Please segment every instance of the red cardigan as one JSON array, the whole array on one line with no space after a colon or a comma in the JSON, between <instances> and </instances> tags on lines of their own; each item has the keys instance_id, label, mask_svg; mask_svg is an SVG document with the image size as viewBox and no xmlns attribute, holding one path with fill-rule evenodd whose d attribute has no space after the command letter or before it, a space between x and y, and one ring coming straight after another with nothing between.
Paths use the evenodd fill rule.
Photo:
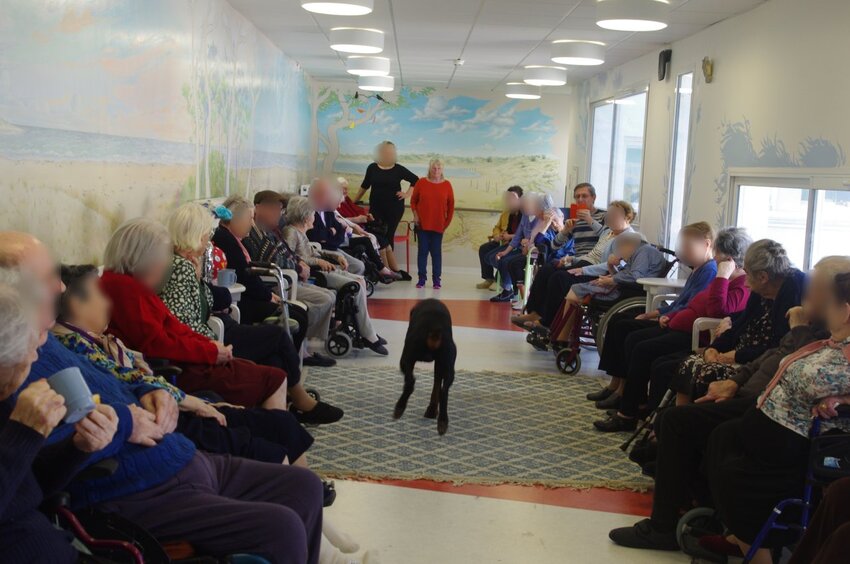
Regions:
<instances>
[{"instance_id":1,"label":"red cardigan","mask_svg":"<svg viewBox=\"0 0 850 564\"><path fill-rule=\"evenodd\" d=\"M165 359L176 362L204 364L215 364L217 360L218 350L214 342L194 331L175 317L156 294L129 275L105 271L101 278L101 287L111 300L113 305L109 331L124 342L127 346L142 353L146 356Z\"/></svg>"},{"instance_id":2,"label":"red cardigan","mask_svg":"<svg viewBox=\"0 0 850 564\"><path fill-rule=\"evenodd\" d=\"M342 201L336 210L345 218L349 218L364 215L368 215L368 211L364 208L354 203L348 195L345 195L343 202Z\"/></svg>"},{"instance_id":3,"label":"red cardigan","mask_svg":"<svg viewBox=\"0 0 850 564\"><path fill-rule=\"evenodd\" d=\"M715 277L708 286L692 298L686 307L671 315L668 327L672 330L690 332L696 319L702 317L722 318L741 311L745 308L751 291L746 286L746 276L739 276L733 280Z\"/></svg>"},{"instance_id":4,"label":"red cardigan","mask_svg":"<svg viewBox=\"0 0 850 564\"><path fill-rule=\"evenodd\" d=\"M414 187L410 207L418 215L420 227L424 230L442 233L447 229L453 218L455 202L451 183L447 180L435 183L423 177L418 180Z\"/></svg>"}]
</instances>

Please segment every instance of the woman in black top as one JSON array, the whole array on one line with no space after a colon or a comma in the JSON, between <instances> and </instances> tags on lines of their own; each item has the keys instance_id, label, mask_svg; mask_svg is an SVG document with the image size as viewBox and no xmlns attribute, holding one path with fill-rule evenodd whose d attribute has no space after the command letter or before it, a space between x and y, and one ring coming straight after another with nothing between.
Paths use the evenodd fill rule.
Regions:
<instances>
[{"instance_id":1,"label":"woman in black top","mask_svg":"<svg viewBox=\"0 0 850 564\"><path fill-rule=\"evenodd\" d=\"M418 181L418 177L405 167L396 163L397 155L395 145L389 141L385 141L378 145L376 162L369 165L355 201L360 201L367 191L371 189L369 204L369 211L376 219L387 226L387 235L389 246L386 250L386 258L385 263L394 271L399 272L399 268L393 253L394 244L393 237L404 212L404 202L412 193L412 186ZM401 181L406 181L410 185L406 191L401 190ZM411 279L405 275L404 280Z\"/></svg>"}]
</instances>

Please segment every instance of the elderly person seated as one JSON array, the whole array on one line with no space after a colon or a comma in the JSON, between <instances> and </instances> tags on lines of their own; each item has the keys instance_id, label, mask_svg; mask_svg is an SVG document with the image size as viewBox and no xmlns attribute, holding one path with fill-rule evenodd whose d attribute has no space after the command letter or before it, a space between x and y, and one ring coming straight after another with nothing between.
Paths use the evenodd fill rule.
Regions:
<instances>
[{"instance_id":1,"label":"elderly person seated","mask_svg":"<svg viewBox=\"0 0 850 564\"><path fill-rule=\"evenodd\" d=\"M480 246L478 252L483 282L476 285L477 289L490 289L496 281L494 271L492 256L501 251L513 237L522 219L522 214L520 210L520 199L523 194L523 189L519 186L510 186L503 196L503 210L500 215L487 242Z\"/></svg>"},{"instance_id":2,"label":"elderly person seated","mask_svg":"<svg viewBox=\"0 0 850 564\"><path fill-rule=\"evenodd\" d=\"M222 556L238 552L260 555L274 564L317 564L321 540L322 506L322 484L316 475L306 469L197 452L191 441L172 431L177 419L164 413L175 402L168 393L143 383L131 385L110 377L86 359L75 355L51 336L44 343L27 381L31 383L68 367L78 367L93 393L100 394L103 404L112 406L118 416L118 429L110 443L87 459L86 466L104 458L114 458L119 466L110 477L74 482L68 486L74 508L93 506L108 512L118 513L143 527L160 540L181 540L189 542L200 553ZM0 264L14 266L42 283L48 290L51 305L63 291L55 263L46 248L34 238L22 233L0 232ZM76 431L72 425L65 424L56 426L47 441L60 450ZM14 542L3 543L4 557L9 557L23 544L19 533ZM152 414L142 406L147 402L163 410L163 416ZM51 466L50 472L65 472L65 466ZM24 461L23 451L17 448L15 460ZM54 547L39 539L39 549ZM16 489L17 497L23 503L20 484ZM42 330L50 327L45 313ZM3 524L0 535L10 530ZM59 561L52 555L46 561Z\"/></svg>"},{"instance_id":3,"label":"elderly person seated","mask_svg":"<svg viewBox=\"0 0 850 564\"><path fill-rule=\"evenodd\" d=\"M334 187L325 178L317 178L312 181L309 190L309 201L316 211L313 224L306 234L310 242L319 243L323 249L328 252L327 256L333 259L336 264L350 273L360 275L365 274L365 264L361 261L340 249L347 244L348 238L347 226L342 224L337 218L335 211L339 203L339 196Z\"/></svg>"},{"instance_id":4,"label":"elderly person seated","mask_svg":"<svg viewBox=\"0 0 850 564\"><path fill-rule=\"evenodd\" d=\"M302 428L291 414L285 411L235 407L224 404L213 405L202 399L184 392L153 373L140 354L127 349L120 340L105 332L109 324L110 302L99 288L97 268L91 265L71 266L62 265L61 278L66 289L59 300L57 323L51 332L67 348L118 379L130 383L144 383L166 391L175 401L180 410L176 430L191 439L197 447L212 453L231 454L268 462L280 463L285 460L305 466L304 454L313 441L312 437Z\"/></svg>"},{"instance_id":5,"label":"elderly person seated","mask_svg":"<svg viewBox=\"0 0 850 564\"><path fill-rule=\"evenodd\" d=\"M161 287L173 258L171 239L165 227L155 221L141 218L127 221L115 231L104 253L104 271L100 284L114 306L108 331L132 348L149 357L167 359L184 369L179 378L180 387L188 391L211 390L228 402L248 407L260 406L271 409L286 409L286 373L278 368L258 365L246 360L233 358L233 348L198 334L171 313L156 293Z\"/></svg>"},{"instance_id":6,"label":"elderly person seated","mask_svg":"<svg viewBox=\"0 0 850 564\"><path fill-rule=\"evenodd\" d=\"M551 197L540 192L526 192L521 199L522 220L508 245L493 255L491 265L498 269L501 278L502 290L498 295L490 299L491 302L507 302L516 301L518 290L523 283L523 278L528 254L536 245L535 236L545 234L554 235L553 221L556 226L559 216L552 211L553 206Z\"/></svg>"},{"instance_id":7,"label":"elderly person seated","mask_svg":"<svg viewBox=\"0 0 850 564\"><path fill-rule=\"evenodd\" d=\"M273 263L282 268L296 271L299 279L293 282L297 285L297 299L307 305L307 322L306 338L323 343L327 338L336 294L331 290L308 283L310 268L303 259L295 254L283 238L281 224L285 207L284 198L280 193L269 190L263 190L254 195L254 223L248 236L242 240L253 261ZM336 364L335 360L314 352L303 360L306 366L332 366Z\"/></svg>"},{"instance_id":8,"label":"elderly person seated","mask_svg":"<svg viewBox=\"0 0 850 564\"><path fill-rule=\"evenodd\" d=\"M619 412L606 419L594 423L597 429L606 432L634 429L637 418L659 404L662 397L647 398L647 389L652 373L659 370L658 364L666 362L678 362L691 351L693 323L700 317L720 318L735 314L744 309L750 293L746 283L744 257L751 241L745 230L738 228L726 228L718 234L713 244L706 243L698 233L688 232L687 227L683 229L677 254L682 262L694 266L701 260L705 262L692 273L689 282L703 269L716 272L715 278L701 291L692 297L683 299L683 307L668 306L665 313L653 321L646 320L631 322L625 320L617 324L618 330L625 332L624 336L611 333L610 325L602 355L605 361L600 361L600 367L613 376L612 382L606 390L612 390L619 378L623 383L617 393L622 395ZM594 401L605 400L604 389L602 394L592 394L587 398ZM713 252L714 260L709 260Z\"/></svg>"},{"instance_id":9,"label":"elderly person seated","mask_svg":"<svg viewBox=\"0 0 850 564\"><path fill-rule=\"evenodd\" d=\"M316 215L315 211L308 199L301 197L294 197L289 201L286 212L286 219L287 225L283 232L284 238L291 248L306 261L311 268L316 268L322 271L329 287L336 290L353 281L358 282L359 290L356 297L357 303L357 310L356 317L359 331L367 342L368 348L378 354L386 356L388 352L384 345L385 341L375 332L368 311L366 302L365 285L363 278L338 268L328 260L329 256L326 251L317 250L311 246L306 234L313 225Z\"/></svg>"},{"instance_id":10,"label":"elderly person seated","mask_svg":"<svg viewBox=\"0 0 850 564\"><path fill-rule=\"evenodd\" d=\"M775 241L764 239L751 244L745 259L746 282L751 292L744 311L734 319L730 329L720 334L702 353L688 356L677 369L675 376L671 376L670 388L677 392L677 405L682 405L705 394L710 383L719 380L726 380L733 374L738 366L756 358L768 349L775 347L789 330L787 311L793 307L800 305L806 281L805 274L792 267L784 248Z\"/></svg>"},{"instance_id":11,"label":"elderly person seated","mask_svg":"<svg viewBox=\"0 0 850 564\"><path fill-rule=\"evenodd\" d=\"M200 278L202 258L209 243L213 219L204 207L196 203L186 203L170 214L167 222L174 253L166 279L159 291L159 295L165 305L179 320L200 335L215 340L216 336L207 324L213 305L213 298L208 287ZM246 325L237 323L229 315L221 315L224 326L224 343L233 347L233 353L236 357L284 370L287 375L288 394L300 422L318 424L337 422L343 415L343 411L324 402L318 402L306 392L301 381L301 371L299 354L284 327L278 324Z\"/></svg>"},{"instance_id":12,"label":"elderly person seated","mask_svg":"<svg viewBox=\"0 0 850 564\"><path fill-rule=\"evenodd\" d=\"M635 211L629 202L616 200L610 203L606 218L606 225L600 233L597 242L588 253L577 257L567 256L560 259L554 264L550 263L539 269L534 278L526 305L526 314L511 317L511 322L522 328L530 330L541 325L546 327L550 325L570 288L574 283L587 282L596 278L596 274L576 272L576 269L598 265L599 273L607 273L607 258L612 252L615 238L622 233L633 231L631 224L635 217ZM565 269L569 264L570 270Z\"/></svg>"},{"instance_id":13,"label":"elderly person seated","mask_svg":"<svg viewBox=\"0 0 850 564\"><path fill-rule=\"evenodd\" d=\"M647 243L642 234L635 232L624 232L615 239L614 253L610 256L607 262L608 273L590 282L579 283L572 286L564 301L566 323L562 332L556 337L558 342L571 343L572 328L579 311L579 305L588 302L592 298L612 302L617 300L626 286L635 284L639 278L660 276L667 264L663 254L653 246Z\"/></svg>"},{"instance_id":14,"label":"elderly person seated","mask_svg":"<svg viewBox=\"0 0 850 564\"><path fill-rule=\"evenodd\" d=\"M565 221L563 227L552 240L551 245L554 250L572 244L570 257L580 257L590 253L596 244L606 222L606 210L595 206L597 194L595 188L589 182L584 182L575 186L573 191L576 215ZM564 257L564 265L570 264L574 260Z\"/></svg>"},{"instance_id":15,"label":"elderly person seated","mask_svg":"<svg viewBox=\"0 0 850 564\"><path fill-rule=\"evenodd\" d=\"M45 446L46 437L59 425L66 414L65 399L53 390L43 378L25 384L32 364L37 357L37 349L46 336L45 324L46 290L32 280L22 280L18 272L5 268L0 268L0 362L0 544L3 548L3 562L50 562L63 564L75 562L79 559L68 535L58 530L38 509L44 498L62 489L85 464L91 453L101 450L112 441L117 429L117 416L110 406L100 405L72 427L67 438L50 446Z\"/></svg>"},{"instance_id":16,"label":"elderly person seated","mask_svg":"<svg viewBox=\"0 0 850 564\"><path fill-rule=\"evenodd\" d=\"M651 518L643 520L634 526L611 531L610 537L617 544L634 548L678 550L675 529L682 512L691 508L695 497L701 501L706 496L703 472L703 455L713 431L722 423L738 419L756 404L756 398L763 393L784 359L812 342L830 337L823 329L830 304L832 289L836 275L850 272L850 257L832 256L823 259L815 266L811 282L807 288L803 307L794 307L787 312L791 330L781 340L778 347L770 349L754 360L739 367L730 379L714 382L709 385L707 394L692 404L670 408L661 412L655 426L658 440L657 446L640 453L640 463L654 471L655 485Z\"/></svg>"}]
</instances>

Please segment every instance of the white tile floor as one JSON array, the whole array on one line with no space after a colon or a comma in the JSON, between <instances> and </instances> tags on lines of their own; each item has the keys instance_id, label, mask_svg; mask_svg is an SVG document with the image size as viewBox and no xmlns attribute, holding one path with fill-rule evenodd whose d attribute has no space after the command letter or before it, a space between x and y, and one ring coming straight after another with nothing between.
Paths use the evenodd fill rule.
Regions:
<instances>
[{"instance_id":1,"label":"white tile floor","mask_svg":"<svg viewBox=\"0 0 850 564\"><path fill-rule=\"evenodd\" d=\"M689 561L683 554L639 551L618 548L607 539L610 528L630 525L640 518L634 516L407 488L373 483L337 481L338 502L325 513L337 526L353 535L363 548L378 549L381 564L476 564L480 563L541 564L630 562L635 563L668 563ZM551 353L536 352L524 342L523 334L507 331L459 327L455 320L454 338L461 352L462 368L476 370L492 369L550 373L555 378L564 378L555 371ZM443 299L485 299L494 294L474 289L477 278L475 271L449 270L443 275L444 287L438 293L430 289L416 290L411 283L398 283L379 289L375 298L407 298L437 296ZM353 354L340 363L397 365L406 322L376 320L377 331L389 339L390 356L382 359L367 351ZM586 365L595 366L592 353L584 352ZM592 369L574 377L599 377Z\"/></svg>"}]
</instances>

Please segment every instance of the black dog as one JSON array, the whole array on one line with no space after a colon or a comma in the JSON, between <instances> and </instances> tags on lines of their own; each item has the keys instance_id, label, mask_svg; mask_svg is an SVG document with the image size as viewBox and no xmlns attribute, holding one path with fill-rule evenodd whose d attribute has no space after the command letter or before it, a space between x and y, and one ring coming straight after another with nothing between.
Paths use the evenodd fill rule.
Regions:
<instances>
[{"instance_id":1,"label":"black dog","mask_svg":"<svg viewBox=\"0 0 850 564\"><path fill-rule=\"evenodd\" d=\"M404 375L404 390L395 407L394 418L398 419L403 415L415 384L414 369L416 362L434 362L434 381L431 399L424 417L438 420L438 432L441 436L447 431L448 425L447 403L449 389L454 381L457 350L452 337L452 323L449 309L437 299L427 299L420 302L411 310L410 319L399 367Z\"/></svg>"}]
</instances>

